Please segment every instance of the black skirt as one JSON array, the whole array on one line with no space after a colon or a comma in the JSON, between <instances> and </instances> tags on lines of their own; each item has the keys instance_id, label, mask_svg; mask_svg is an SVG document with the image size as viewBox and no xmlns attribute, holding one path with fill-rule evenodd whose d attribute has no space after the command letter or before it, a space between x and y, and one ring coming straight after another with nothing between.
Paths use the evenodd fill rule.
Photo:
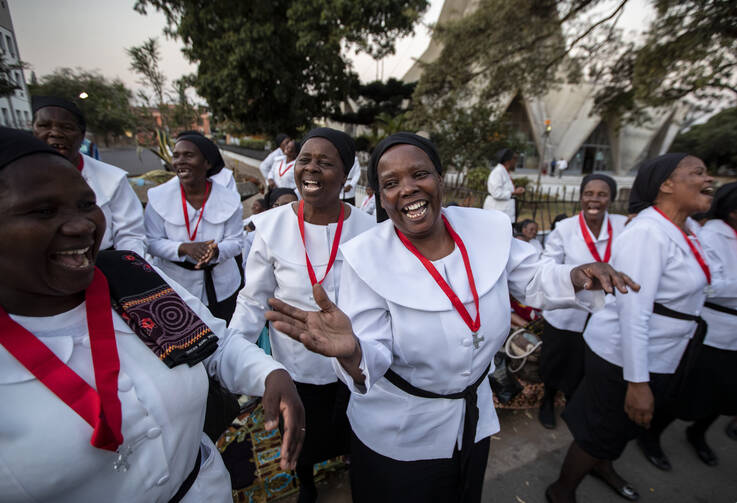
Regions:
<instances>
[{"instance_id":1,"label":"black skirt","mask_svg":"<svg viewBox=\"0 0 737 503\"><path fill-rule=\"evenodd\" d=\"M719 415L737 415L737 351L724 350L705 345L701 347L694 366L686 379L682 396L678 398L683 403L676 403L677 417L684 419L697 419Z\"/></svg>"},{"instance_id":2,"label":"black skirt","mask_svg":"<svg viewBox=\"0 0 737 503\"><path fill-rule=\"evenodd\" d=\"M586 346L585 351L585 374L578 388L562 414L577 444L590 455L598 459L616 460L621 455L628 442L641 434L645 430L629 419L624 410L624 404L627 387L622 368L603 359ZM660 374L650 373L650 384L654 396L656 409L667 403L672 374Z\"/></svg>"},{"instance_id":3,"label":"black skirt","mask_svg":"<svg viewBox=\"0 0 737 503\"><path fill-rule=\"evenodd\" d=\"M311 465L341 455L348 453L350 429L346 413L350 393L348 389L341 381L322 385L294 382L305 410L305 426L306 430L303 446L298 459L298 465Z\"/></svg>"},{"instance_id":4,"label":"black skirt","mask_svg":"<svg viewBox=\"0 0 737 503\"><path fill-rule=\"evenodd\" d=\"M541 350L539 369L540 377L547 388L553 388L562 391L567 397L571 396L578 386L584 374L584 357L585 343L581 333L577 332L558 329L544 320L544 325L542 337L543 342Z\"/></svg>"},{"instance_id":5,"label":"black skirt","mask_svg":"<svg viewBox=\"0 0 737 503\"><path fill-rule=\"evenodd\" d=\"M351 480L352 500L356 503L480 503L490 444L490 436L474 444L470 454L469 467L471 484L465 496L461 498L460 482L461 458L460 452L456 449L452 458L409 461L401 461L386 457L372 450L352 433L351 440Z\"/></svg>"}]
</instances>

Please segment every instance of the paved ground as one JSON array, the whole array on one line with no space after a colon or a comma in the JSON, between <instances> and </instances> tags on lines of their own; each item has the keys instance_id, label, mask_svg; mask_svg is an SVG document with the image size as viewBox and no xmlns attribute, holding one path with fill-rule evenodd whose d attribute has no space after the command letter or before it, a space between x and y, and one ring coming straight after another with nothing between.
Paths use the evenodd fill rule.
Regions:
<instances>
[{"instance_id":1,"label":"paved ground","mask_svg":"<svg viewBox=\"0 0 737 503\"><path fill-rule=\"evenodd\" d=\"M677 422L664 434L663 445L674 466L671 473L660 471L646 461L635 444L631 443L622 457L615 464L621 474L635 486L641 495L640 501L644 503L737 503L737 442L731 440L723 433L727 418L722 418L708 432L707 439L720 459L720 465L714 468L706 466L693 454L684 434L685 423ZM560 422L556 430L546 430L539 425L532 411L514 411L502 410L500 414L502 432L493 437L484 485L482 503L545 503L544 490L556 477L571 439L565 424ZM579 503L621 503L625 501L598 480L587 477L580 486L577 496ZM319 503L351 503L348 474L342 473L334 476L320 487ZM286 503L295 503L295 496L282 500Z\"/></svg>"},{"instance_id":2,"label":"paved ground","mask_svg":"<svg viewBox=\"0 0 737 503\"><path fill-rule=\"evenodd\" d=\"M155 169L162 169L159 158L152 153L147 149L142 149L138 152L135 146L127 147L104 148L100 149L100 156L101 160L108 163L125 170L131 175L139 175Z\"/></svg>"}]
</instances>

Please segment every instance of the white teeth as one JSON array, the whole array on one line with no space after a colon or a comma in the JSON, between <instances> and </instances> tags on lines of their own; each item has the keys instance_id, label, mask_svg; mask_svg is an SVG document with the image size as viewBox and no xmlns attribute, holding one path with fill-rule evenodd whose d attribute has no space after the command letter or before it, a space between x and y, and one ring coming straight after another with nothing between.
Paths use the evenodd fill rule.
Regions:
<instances>
[{"instance_id":1,"label":"white teeth","mask_svg":"<svg viewBox=\"0 0 737 503\"><path fill-rule=\"evenodd\" d=\"M303 184L308 185L319 185L319 182L311 180L303 180Z\"/></svg>"},{"instance_id":2,"label":"white teeth","mask_svg":"<svg viewBox=\"0 0 737 503\"><path fill-rule=\"evenodd\" d=\"M405 211L413 211L419 209L423 207L427 204L425 201L419 201L405 206Z\"/></svg>"},{"instance_id":3,"label":"white teeth","mask_svg":"<svg viewBox=\"0 0 737 503\"><path fill-rule=\"evenodd\" d=\"M407 217L411 220L419 219L421 218L426 214L427 210L427 206L425 205L418 211L410 211L406 213Z\"/></svg>"},{"instance_id":4,"label":"white teeth","mask_svg":"<svg viewBox=\"0 0 737 503\"><path fill-rule=\"evenodd\" d=\"M69 250L57 252L55 252L59 255L71 255L84 254L91 248L87 247L86 248L74 250Z\"/></svg>"}]
</instances>

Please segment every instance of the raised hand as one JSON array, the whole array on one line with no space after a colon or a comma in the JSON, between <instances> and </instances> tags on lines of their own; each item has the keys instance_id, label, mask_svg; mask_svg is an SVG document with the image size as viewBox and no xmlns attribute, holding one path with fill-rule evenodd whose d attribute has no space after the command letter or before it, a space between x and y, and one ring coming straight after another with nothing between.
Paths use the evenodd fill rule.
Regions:
<instances>
[{"instance_id":1,"label":"raised hand","mask_svg":"<svg viewBox=\"0 0 737 503\"><path fill-rule=\"evenodd\" d=\"M624 294L628 292L628 287L636 292L640 290L640 285L635 282L627 275L612 268L609 264L601 262L595 262L576 267L571 270L570 276L575 290L578 291L582 289L589 290L602 290L610 294L614 293L614 286L620 292Z\"/></svg>"},{"instance_id":2,"label":"raised hand","mask_svg":"<svg viewBox=\"0 0 737 503\"><path fill-rule=\"evenodd\" d=\"M266 313L266 319L270 321L275 329L302 343L308 350L330 357L351 358L360 353L360 347L354 334L350 320L328 297L321 285L317 284L313 286L313 296L321 311L306 311L299 309L273 298L268 301L273 310Z\"/></svg>"}]
</instances>

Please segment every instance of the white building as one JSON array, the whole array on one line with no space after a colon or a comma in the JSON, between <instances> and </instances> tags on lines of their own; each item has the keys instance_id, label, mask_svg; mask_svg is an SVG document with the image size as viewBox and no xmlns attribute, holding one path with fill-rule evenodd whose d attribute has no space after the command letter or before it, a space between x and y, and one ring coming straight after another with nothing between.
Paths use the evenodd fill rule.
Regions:
<instances>
[{"instance_id":1,"label":"white building","mask_svg":"<svg viewBox=\"0 0 737 503\"><path fill-rule=\"evenodd\" d=\"M685 107L674 107L670 110L652 111L650 123L643 125L617 125L592 114L596 89L594 84L584 82L576 85L564 85L539 97L527 97L519 94L508 97L502 104L513 130L520 140L528 144L521 167L537 169L541 164L548 168L552 159L564 159L568 161L567 175L578 175L602 170L619 176L630 173L640 161L667 152L680 127L686 111ZM439 24L473 13L478 3L474 0L445 0L438 20ZM440 56L442 46L433 37L419 62L432 62ZM407 82L419 81L423 69L417 61L402 79ZM546 121L550 121L550 133L545 135Z\"/></svg>"},{"instance_id":2,"label":"white building","mask_svg":"<svg viewBox=\"0 0 737 503\"><path fill-rule=\"evenodd\" d=\"M12 69L9 76L11 81L21 87L9 96L0 97L0 125L21 129L31 129L32 113L30 98L23 71L19 69ZM0 0L0 55L6 65L14 65L21 61L7 0Z\"/></svg>"}]
</instances>

